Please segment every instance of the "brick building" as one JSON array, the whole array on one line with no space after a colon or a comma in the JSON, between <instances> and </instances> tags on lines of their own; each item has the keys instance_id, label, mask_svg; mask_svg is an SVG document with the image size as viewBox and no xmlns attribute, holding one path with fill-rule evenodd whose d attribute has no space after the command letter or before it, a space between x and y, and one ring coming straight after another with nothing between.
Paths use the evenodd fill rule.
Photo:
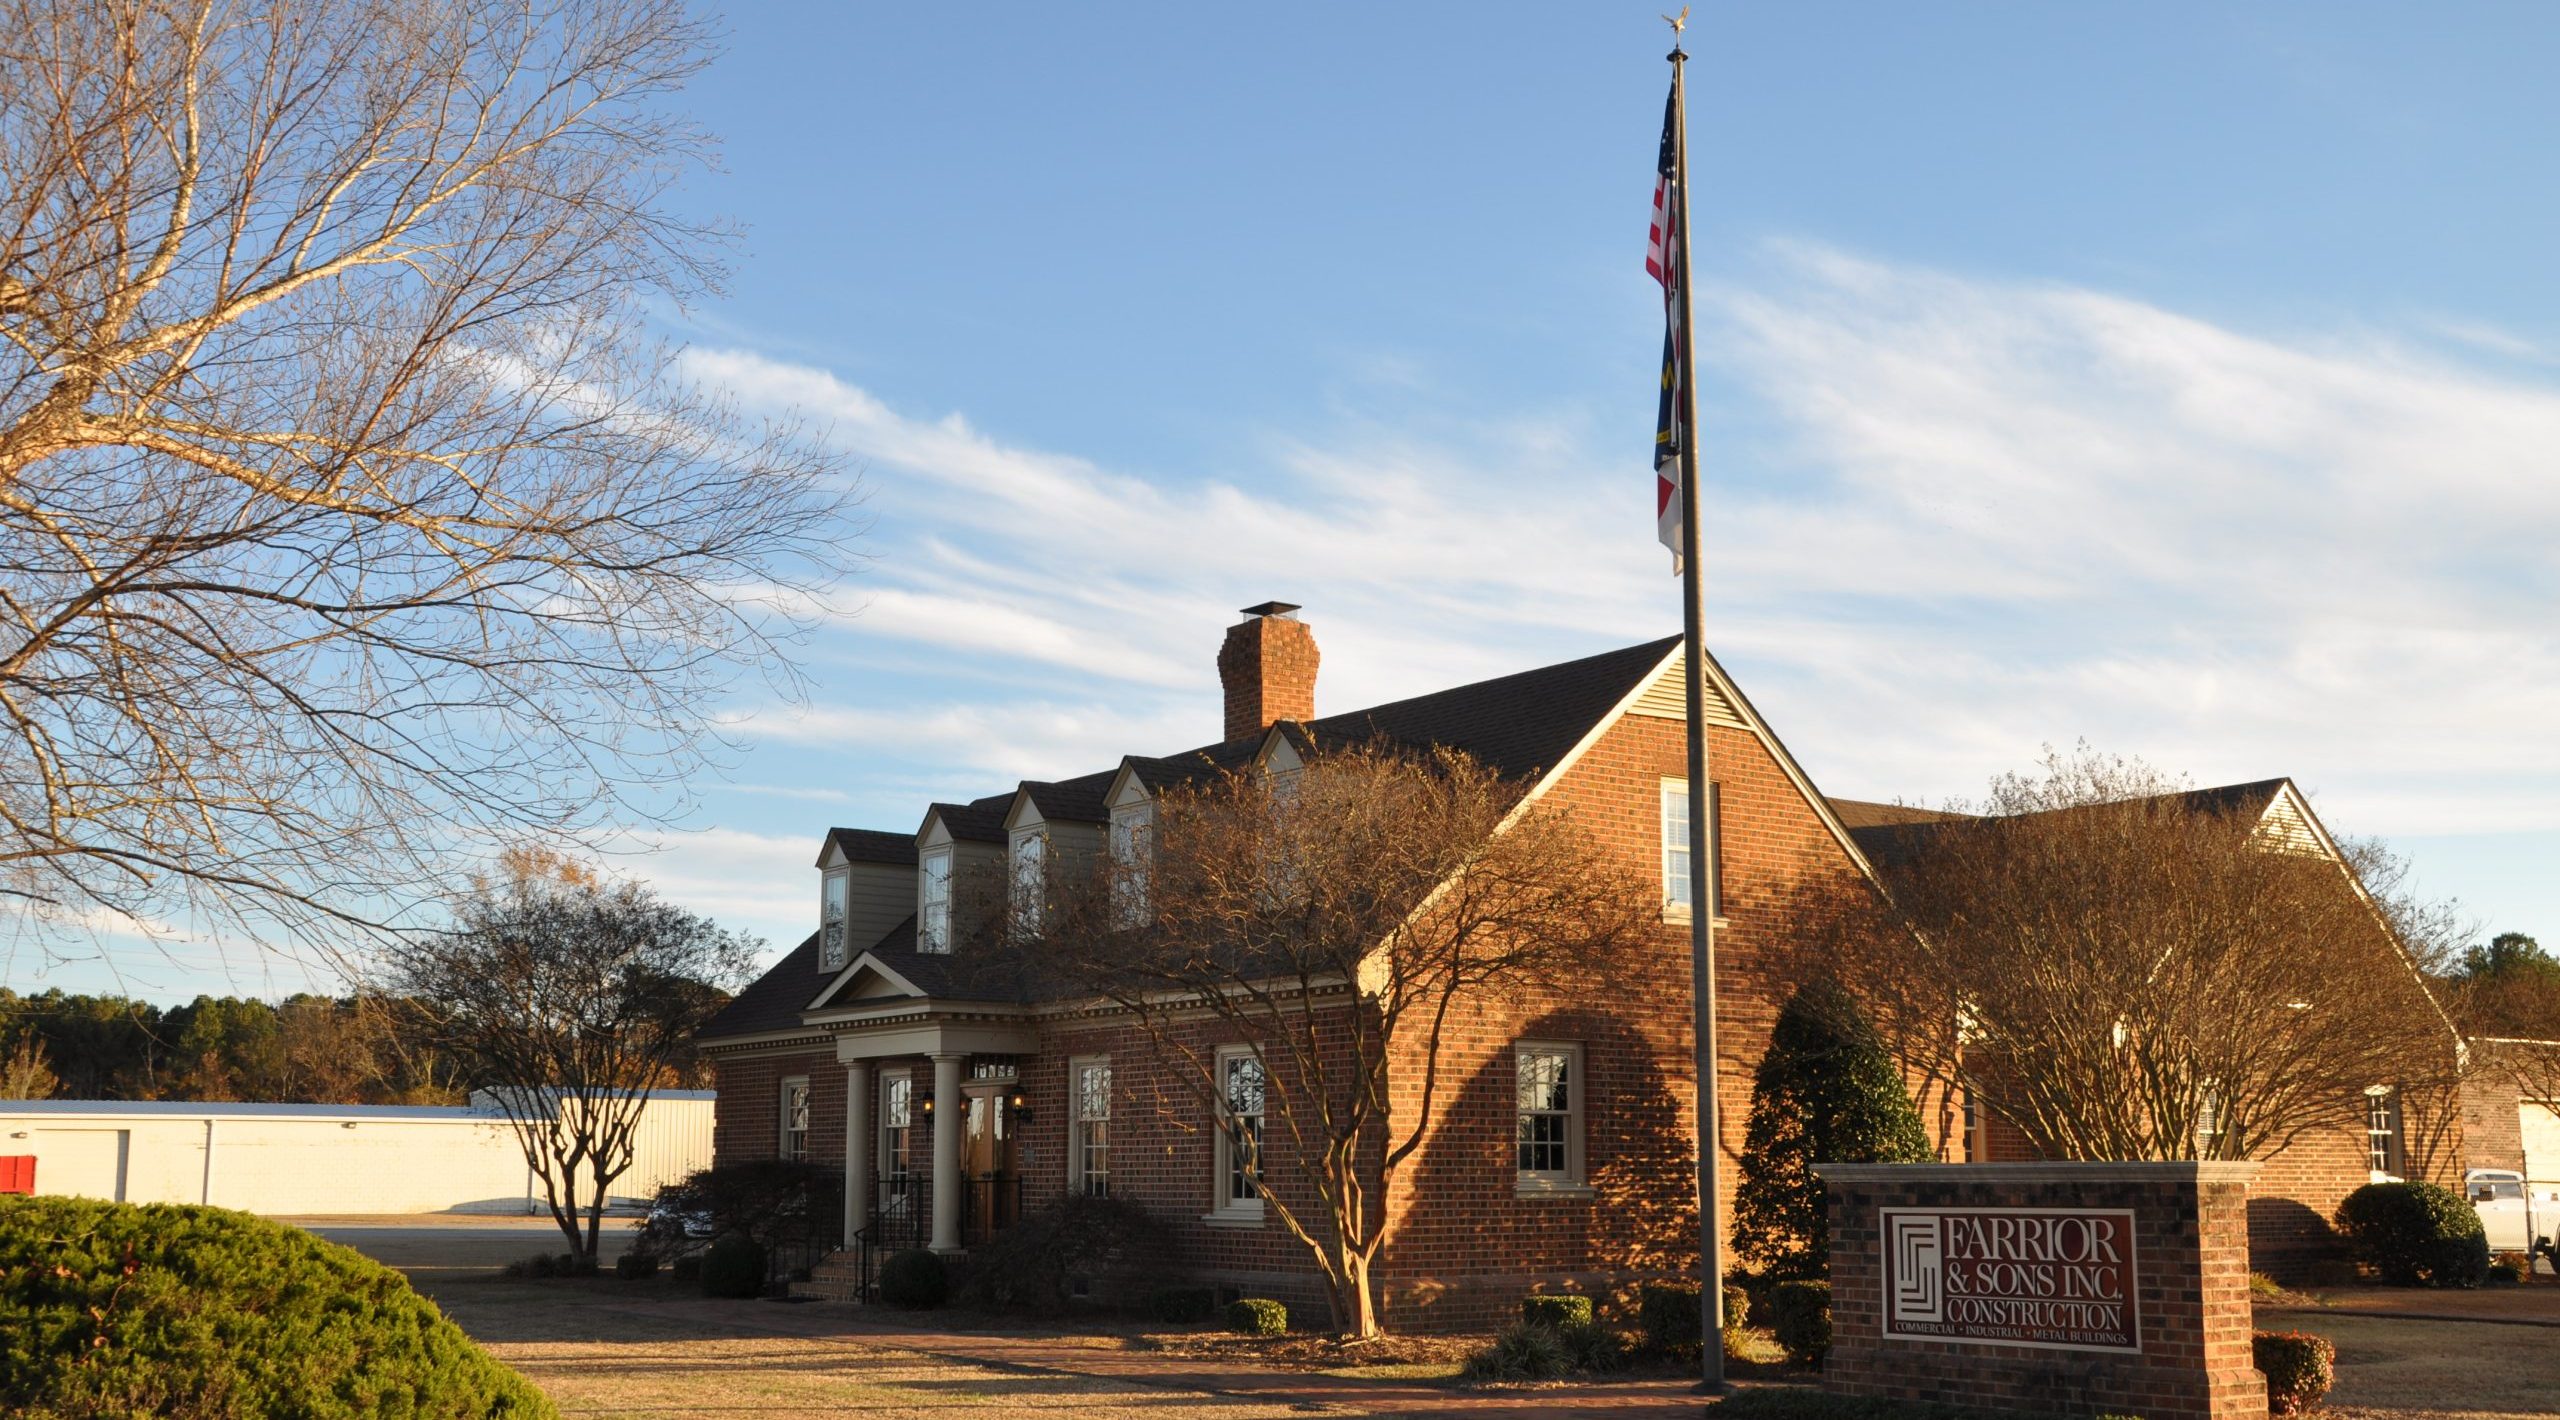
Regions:
<instances>
[{"instance_id":1,"label":"brick building","mask_svg":"<svg viewBox=\"0 0 2560 1420\"><path fill-rule=\"evenodd\" d=\"M961 881L1038 882L1045 865L1140 843L1152 798L1170 786L1245 768L1286 770L1313 747L1376 740L1460 749L1527 786L1664 884L1654 949L1612 993L1569 993L1482 1010L1443 1047L1440 1119L1385 1201L1396 1223L1373 1276L1390 1326L1455 1326L1487 1322L1536 1285L1595 1288L1695 1267L1694 1152L1682 650L1676 637L1345 714L1315 715L1318 648L1291 605L1251 607L1217 654L1226 719L1220 742L930 808L913 833L832 829L816 859L821 925L702 1032L718 1072L718 1158L803 1157L846 1169L848 1233L959 1251L1047 1198L1101 1190L1140 1201L1179 1243L1204 1282L1321 1307L1314 1263L1239 1180L1222 1121L1189 1117L1132 1027L1095 1002L985 986L953 947ZM1826 799L1723 671L1710 661L1706 694L1719 977L1718 1045L1722 1156L1729 1179L1743 1143L1751 1079L1789 985L1779 966L1829 902L1871 891L1876 873L1862 841L1909 811ZM2269 1169L2320 1216L2370 1172L2362 1140ZM1258 1068L1241 1039L1219 1067L1248 1077ZM1999 1158L1997 1131L1973 1131L1973 1147ZM1292 1189L1293 1171L1271 1168L1268 1187ZM2300 806L2288 784L2269 798Z\"/></svg>"}]
</instances>

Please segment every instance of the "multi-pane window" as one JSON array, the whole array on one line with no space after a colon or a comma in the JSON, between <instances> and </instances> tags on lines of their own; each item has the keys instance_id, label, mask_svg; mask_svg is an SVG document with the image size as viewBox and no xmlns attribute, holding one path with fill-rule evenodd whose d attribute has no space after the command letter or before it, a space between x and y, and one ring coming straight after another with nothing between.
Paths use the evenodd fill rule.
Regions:
<instances>
[{"instance_id":1,"label":"multi-pane window","mask_svg":"<svg viewBox=\"0 0 2560 1420\"><path fill-rule=\"evenodd\" d=\"M1070 1146L1073 1190L1086 1196L1101 1197L1109 1194L1109 1136L1111 1109L1111 1064L1106 1060L1077 1062L1073 1081L1074 1135Z\"/></svg>"},{"instance_id":2,"label":"multi-pane window","mask_svg":"<svg viewBox=\"0 0 2560 1420\"><path fill-rule=\"evenodd\" d=\"M886 1177L901 1178L911 1174L913 1162L912 1141L914 1081L908 1074L887 1075L882 1082L881 1127L882 1131L881 1172Z\"/></svg>"},{"instance_id":3,"label":"multi-pane window","mask_svg":"<svg viewBox=\"0 0 2560 1420\"><path fill-rule=\"evenodd\" d=\"M1011 841L1011 907L1016 930L1025 933L1036 932L1040 926L1045 888L1046 837L1036 830L1017 833Z\"/></svg>"},{"instance_id":4,"label":"multi-pane window","mask_svg":"<svg viewBox=\"0 0 2560 1420\"><path fill-rule=\"evenodd\" d=\"M1572 1086L1570 1053L1560 1048L1524 1047L1517 1053L1517 1166L1520 1172L1560 1181L1569 1177Z\"/></svg>"},{"instance_id":5,"label":"multi-pane window","mask_svg":"<svg viewBox=\"0 0 2560 1420\"><path fill-rule=\"evenodd\" d=\"M945 847L927 851L920 860L920 902L918 928L918 951L930 953L948 953L951 941L952 851Z\"/></svg>"},{"instance_id":6,"label":"multi-pane window","mask_svg":"<svg viewBox=\"0 0 2560 1420\"><path fill-rule=\"evenodd\" d=\"M1690 836L1690 797L1686 780L1661 780L1661 837L1662 887L1666 916L1687 917L1692 907ZM1710 902L1716 916L1722 917L1721 893L1722 883L1721 786L1710 782L1708 807L1709 883Z\"/></svg>"},{"instance_id":7,"label":"multi-pane window","mask_svg":"<svg viewBox=\"0 0 2560 1420\"><path fill-rule=\"evenodd\" d=\"M2398 1090L2388 1087L2375 1087L2367 1091L2369 1164L2370 1171L2397 1177L2403 1175L2405 1157L2402 1100Z\"/></svg>"},{"instance_id":8,"label":"multi-pane window","mask_svg":"<svg viewBox=\"0 0 2560 1420\"><path fill-rule=\"evenodd\" d=\"M2212 1158L2216 1143L2224 1131L2224 1106L2221 1092L2217 1086L2207 1083L2201 1088L2198 1103L2196 1125L2196 1151L2199 1158Z\"/></svg>"},{"instance_id":9,"label":"multi-pane window","mask_svg":"<svg viewBox=\"0 0 2560 1420\"><path fill-rule=\"evenodd\" d=\"M1221 1056L1223 1116L1219 1153L1220 1191L1218 1206L1223 1209L1259 1212L1261 1204L1259 1150L1263 1132L1267 1080L1261 1059L1246 1052Z\"/></svg>"},{"instance_id":10,"label":"multi-pane window","mask_svg":"<svg viewBox=\"0 0 2560 1420\"><path fill-rule=\"evenodd\" d=\"M804 1077L791 1077L781 1082L779 1153L784 1160L801 1160L806 1158L810 1116L809 1081Z\"/></svg>"},{"instance_id":11,"label":"multi-pane window","mask_svg":"<svg viewBox=\"0 0 2560 1420\"><path fill-rule=\"evenodd\" d=\"M1985 1162L1987 1143L1984 1133L1980 1100L1970 1088L1964 1094L1962 1114L1963 1158L1965 1162Z\"/></svg>"},{"instance_id":12,"label":"multi-pane window","mask_svg":"<svg viewBox=\"0 0 2560 1420\"><path fill-rule=\"evenodd\" d=\"M1148 842L1153 826L1153 804L1142 802L1113 809L1110 829L1113 866L1111 885L1114 912L1120 926L1134 926L1145 914L1148 903Z\"/></svg>"},{"instance_id":13,"label":"multi-pane window","mask_svg":"<svg viewBox=\"0 0 2560 1420\"><path fill-rule=\"evenodd\" d=\"M846 924L849 872L839 869L825 873L823 880L821 938L822 966L826 971L841 970L848 960Z\"/></svg>"}]
</instances>

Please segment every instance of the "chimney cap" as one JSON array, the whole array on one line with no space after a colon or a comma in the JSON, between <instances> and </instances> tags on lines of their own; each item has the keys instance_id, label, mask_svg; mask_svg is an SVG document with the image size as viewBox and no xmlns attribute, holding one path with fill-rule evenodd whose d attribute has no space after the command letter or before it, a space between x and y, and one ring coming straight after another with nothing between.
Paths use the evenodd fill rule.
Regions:
<instances>
[{"instance_id":1,"label":"chimney cap","mask_svg":"<svg viewBox=\"0 0 2560 1420\"><path fill-rule=\"evenodd\" d=\"M1274 600L1241 609L1244 615L1258 617L1276 616L1285 618L1302 609L1301 605Z\"/></svg>"}]
</instances>

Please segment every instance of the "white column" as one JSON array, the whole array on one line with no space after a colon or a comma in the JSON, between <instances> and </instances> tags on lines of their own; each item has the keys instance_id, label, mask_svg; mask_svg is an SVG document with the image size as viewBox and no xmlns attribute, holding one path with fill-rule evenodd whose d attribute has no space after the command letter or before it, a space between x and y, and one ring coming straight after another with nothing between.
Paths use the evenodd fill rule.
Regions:
<instances>
[{"instance_id":1,"label":"white column","mask_svg":"<svg viewBox=\"0 0 2560 1420\"><path fill-rule=\"evenodd\" d=\"M844 1156L844 1242L850 1247L859 1229L867 1223L872 1165L871 1077L867 1062L847 1062Z\"/></svg>"},{"instance_id":2,"label":"white column","mask_svg":"<svg viewBox=\"0 0 2560 1420\"><path fill-rule=\"evenodd\" d=\"M961 1091L962 1067L966 1055L937 1053L931 1057L934 1068L934 1100L931 1250L942 1254L961 1251L962 1153L966 1123L966 1104Z\"/></svg>"}]
</instances>

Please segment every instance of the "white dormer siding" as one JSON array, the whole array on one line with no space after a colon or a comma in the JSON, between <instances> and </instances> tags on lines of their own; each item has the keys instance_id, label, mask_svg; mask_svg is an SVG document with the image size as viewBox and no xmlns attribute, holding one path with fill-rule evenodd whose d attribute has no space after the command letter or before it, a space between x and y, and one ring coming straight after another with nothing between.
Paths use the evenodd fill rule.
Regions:
<instances>
[{"instance_id":1,"label":"white dormer siding","mask_svg":"<svg viewBox=\"0 0 2560 1420\"><path fill-rule=\"evenodd\" d=\"M830 976L875 945L916 911L917 871L907 864L848 858L832 835L820 855L819 972Z\"/></svg>"}]
</instances>

